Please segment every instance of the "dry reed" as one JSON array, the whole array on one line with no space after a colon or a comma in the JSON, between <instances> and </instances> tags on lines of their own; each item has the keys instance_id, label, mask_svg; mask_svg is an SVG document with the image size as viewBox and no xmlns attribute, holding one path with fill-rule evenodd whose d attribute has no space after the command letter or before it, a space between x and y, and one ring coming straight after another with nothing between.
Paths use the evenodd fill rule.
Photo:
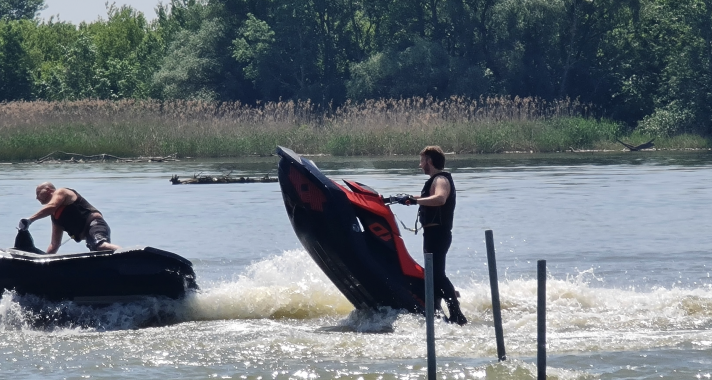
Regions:
<instances>
[{"instance_id":1,"label":"dry reed","mask_svg":"<svg viewBox=\"0 0 712 380\"><path fill-rule=\"evenodd\" d=\"M0 159L16 160L37 158L56 150L87 154L107 153L122 156L158 156L176 153L180 156L215 157L272 153L277 144L288 146L301 153L328 153L340 155L385 154L411 154L427 144L439 144L448 151L463 152L498 152L510 150L547 151L568 149L570 144L577 148L595 148L596 143L613 139L620 131L618 124L588 119L589 107L574 100L566 99L550 103L538 98L498 97L473 99L453 97L445 100L430 98L387 99L355 103L348 102L339 108L321 108L308 101L268 102L250 106L236 102L214 103L195 101L122 100L118 101L88 100L69 102L50 102L44 101L0 103Z\"/></svg>"}]
</instances>

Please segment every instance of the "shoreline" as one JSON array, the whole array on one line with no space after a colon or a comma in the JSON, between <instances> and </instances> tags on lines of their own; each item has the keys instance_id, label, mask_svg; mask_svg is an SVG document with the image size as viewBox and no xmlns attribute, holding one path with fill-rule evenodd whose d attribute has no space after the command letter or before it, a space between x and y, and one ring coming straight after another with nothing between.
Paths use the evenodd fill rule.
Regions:
<instances>
[{"instance_id":1,"label":"shoreline","mask_svg":"<svg viewBox=\"0 0 712 380\"><path fill-rule=\"evenodd\" d=\"M82 164L105 163L156 163L179 162L183 160L208 160L231 159L254 159L276 157L276 154L264 154L233 156L209 157L196 157L190 156L180 157L175 154L164 157L147 157L143 156L131 157L118 157L108 154L101 154L92 156L105 156L109 158L83 159L56 159L9 161L0 162L0 165L39 164ZM468 153L444 152L448 156L501 156L512 155L517 156L533 155L598 154L618 153L622 154L627 153L638 154L668 152L677 153L712 152L712 148L654 148L650 149L643 149L636 152L625 149L586 149L574 150L568 149L563 151L547 152L521 151L507 151L492 153ZM357 155L335 155L328 153L305 153L300 155L304 157L319 157L344 159L349 158L390 157L399 157L408 158L417 156L417 153L409 154L379 154Z\"/></svg>"}]
</instances>

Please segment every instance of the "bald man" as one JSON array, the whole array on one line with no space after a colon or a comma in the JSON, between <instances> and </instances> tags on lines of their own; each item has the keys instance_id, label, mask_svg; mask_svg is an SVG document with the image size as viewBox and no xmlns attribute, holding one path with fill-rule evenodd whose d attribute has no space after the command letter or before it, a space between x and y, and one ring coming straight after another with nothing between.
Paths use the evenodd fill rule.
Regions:
<instances>
[{"instance_id":1,"label":"bald man","mask_svg":"<svg viewBox=\"0 0 712 380\"><path fill-rule=\"evenodd\" d=\"M51 242L46 253L56 253L60 246L63 233L67 232L71 238L78 242L86 239L86 245L91 251L104 250L117 250L121 247L110 243L110 229L102 214L75 190L67 188L56 188L51 182L44 182L36 187L36 198L43 206L37 213L26 219L21 220L18 227L21 230L27 230L34 221L50 216L52 221L52 231Z\"/></svg>"}]
</instances>

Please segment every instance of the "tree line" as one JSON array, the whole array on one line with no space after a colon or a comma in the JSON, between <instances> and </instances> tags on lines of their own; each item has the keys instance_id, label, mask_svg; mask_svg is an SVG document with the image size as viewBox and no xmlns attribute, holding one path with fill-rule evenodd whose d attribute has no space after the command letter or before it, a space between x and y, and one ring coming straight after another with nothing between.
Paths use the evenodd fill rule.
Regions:
<instances>
[{"instance_id":1,"label":"tree line","mask_svg":"<svg viewBox=\"0 0 712 380\"><path fill-rule=\"evenodd\" d=\"M592 113L653 135L674 135L682 133L712 134L712 0L175 0L156 6L157 18L149 23L143 14L127 6L108 6L106 18L78 25L51 19L41 22L36 16L45 0L0 0L0 101L104 99L198 99L212 101L239 101L249 105L267 101L310 99L325 108L371 99L428 96L441 99L457 96L475 98L495 96L532 97L548 100L571 98L591 105Z\"/></svg>"}]
</instances>

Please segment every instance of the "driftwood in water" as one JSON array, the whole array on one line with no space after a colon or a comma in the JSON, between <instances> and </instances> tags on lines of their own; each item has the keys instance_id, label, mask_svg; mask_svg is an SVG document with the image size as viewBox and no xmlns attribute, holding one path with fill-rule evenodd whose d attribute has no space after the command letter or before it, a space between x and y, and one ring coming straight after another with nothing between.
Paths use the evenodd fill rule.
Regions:
<instances>
[{"instance_id":1,"label":"driftwood in water","mask_svg":"<svg viewBox=\"0 0 712 380\"><path fill-rule=\"evenodd\" d=\"M647 142L646 143L635 146L623 142L616 138L616 142L617 141L623 145L631 151L639 151L643 149L648 149L653 147L654 145L653 140L654 142L654 138Z\"/></svg>"},{"instance_id":2,"label":"driftwood in water","mask_svg":"<svg viewBox=\"0 0 712 380\"><path fill-rule=\"evenodd\" d=\"M69 153L61 151L55 151L37 160L36 163L55 162L80 163L113 160L117 162L158 162L177 161L177 155L176 153L163 157L148 157L128 158L124 158L108 154L86 155L74 153Z\"/></svg>"},{"instance_id":3,"label":"driftwood in water","mask_svg":"<svg viewBox=\"0 0 712 380\"><path fill-rule=\"evenodd\" d=\"M278 178L273 178L268 175L259 178L241 177L231 177L230 174L217 176L200 175L200 173L191 178L185 179L180 179L179 176L174 174L169 181L174 185L185 184L207 184L230 183L258 183L277 182Z\"/></svg>"}]
</instances>

